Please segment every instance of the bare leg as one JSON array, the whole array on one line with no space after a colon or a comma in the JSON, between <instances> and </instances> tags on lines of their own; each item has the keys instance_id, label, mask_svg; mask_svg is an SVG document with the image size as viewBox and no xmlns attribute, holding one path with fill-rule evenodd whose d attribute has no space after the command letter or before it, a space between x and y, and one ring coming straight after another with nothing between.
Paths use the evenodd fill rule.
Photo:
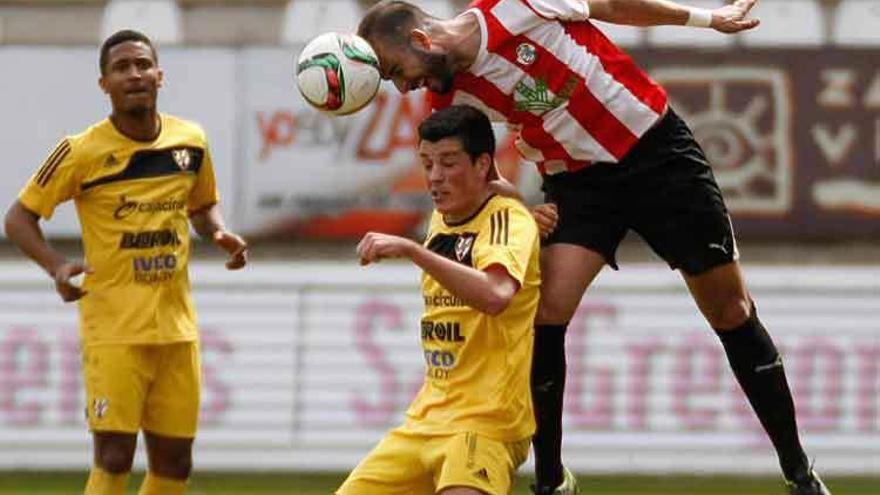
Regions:
<instances>
[{"instance_id":1,"label":"bare leg","mask_svg":"<svg viewBox=\"0 0 880 495\"><path fill-rule=\"evenodd\" d=\"M711 327L721 332L734 329L743 324L750 316L752 303L738 262L733 262L716 267L699 275L691 275L683 274L686 284L699 308Z\"/></svg>"},{"instance_id":2,"label":"bare leg","mask_svg":"<svg viewBox=\"0 0 880 495\"><path fill-rule=\"evenodd\" d=\"M547 324L567 324L576 311L587 288L605 265L605 258L597 252L572 244L553 244L541 250L541 266L542 274L541 297L536 323L540 325Z\"/></svg>"},{"instance_id":3,"label":"bare leg","mask_svg":"<svg viewBox=\"0 0 880 495\"><path fill-rule=\"evenodd\" d=\"M185 480L189 477L192 466L192 438L177 438L162 436L149 432L144 432L146 441L149 463L149 470L153 473L164 478L179 480Z\"/></svg>"},{"instance_id":4,"label":"bare leg","mask_svg":"<svg viewBox=\"0 0 880 495\"><path fill-rule=\"evenodd\" d=\"M541 251L542 272L541 300L536 321L531 384L537 429L533 441L535 457L536 493L552 492L563 480L563 471L561 455L562 427L561 423L566 370L564 340L567 324L574 314L587 288L605 265L605 259L596 252L572 244L554 244Z\"/></svg>"},{"instance_id":5,"label":"bare leg","mask_svg":"<svg viewBox=\"0 0 880 495\"><path fill-rule=\"evenodd\" d=\"M137 442L137 438L136 434L113 432L93 432L94 458L94 464L107 472L113 474L121 474L130 472L132 465Z\"/></svg>"},{"instance_id":6,"label":"bare leg","mask_svg":"<svg viewBox=\"0 0 880 495\"><path fill-rule=\"evenodd\" d=\"M125 493L129 473L132 465L137 439L135 434L116 432L93 432L93 440L94 464L89 475L84 492L85 495L121 495Z\"/></svg>"},{"instance_id":7,"label":"bare leg","mask_svg":"<svg viewBox=\"0 0 880 495\"><path fill-rule=\"evenodd\" d=\"M810 475L808 460L799 441L793 398L787 383L781 357L770 336L758 318L757 313L747 289L738 263L734 261L698 275L684 275L687 285L701 311L720 338L732 369L763 427L774 445L785 477L792 482L807 479Z\"/></svg>"},{"instance_id":8,"label":"bare leg","mask_svg":"<svg viewBox=\"0 0 880 495\"><path fill-rule=\"evenodd\" d=\"M140 488L139 495L181 495L185 493L192 464L192 438L175 438L158 435L150 432L145 432L149 462L149 470Z\"/></svg>"}]
</instances>

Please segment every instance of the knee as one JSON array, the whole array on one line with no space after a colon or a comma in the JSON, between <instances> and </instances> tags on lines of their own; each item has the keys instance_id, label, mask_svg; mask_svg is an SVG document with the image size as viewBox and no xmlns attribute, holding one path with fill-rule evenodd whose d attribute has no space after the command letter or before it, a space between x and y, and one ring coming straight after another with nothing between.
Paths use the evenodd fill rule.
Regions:
<instances>
[{"instance_id":1,"label":"knee","mask_svg":"<svg viewBox=\"0 0 880 495\"><path fill-rule=\"evenodd\" d=\"M551 325L555 325L564 324L570 321L578 306L571 307L559 298L547 297L542 297L538 309L535 320L536 324Z\"/></svg>"},{"instance_id":2,"label":"knee","mask_svg":"<svg viewBox=\"0 0 880 495\"><path fill-rule=\"evenodd\" d=\"M190 456L188 452L186 455L181 455L179 458L175 459L173 467L176 479L186 479L190 476L192 469L193 464L191 454Z\"/></svg>"},{"instance_id":3,"label":"knee","mask_svg":"<svg viewBox=\"0 0 880 495\"><path fill-rule=\"evenodd\" d=\"M157 458L151 467L151 471L162 477L171 479L184 480L189 478L192 468L192 457L190 452L176 452L161 458Z\"/></svg>"},{"instance_id":4,"label":"knee","mask_svg":"<svg viewBox=\"0 0 880 495\"><path fill-rule=\"evenodd\" d=\"M106 445L101 448L96 457L97 464L105 471L111 474L122 474L130 471L133 463L134 452L122 446Z\"/></svg>"},{"instance_id":5,"label":"knee","mask_svg":"<svg viewBox=\"0 0 880 495\"><path fill-rule=\"evenodd\" d=\"M706 317L711 327L719 331L726 331L735 329L743 325L752 316L752 303L750 299L746 297L735 297L722 302L714 307L708 313Z\"/></svg>"}]
</instances>

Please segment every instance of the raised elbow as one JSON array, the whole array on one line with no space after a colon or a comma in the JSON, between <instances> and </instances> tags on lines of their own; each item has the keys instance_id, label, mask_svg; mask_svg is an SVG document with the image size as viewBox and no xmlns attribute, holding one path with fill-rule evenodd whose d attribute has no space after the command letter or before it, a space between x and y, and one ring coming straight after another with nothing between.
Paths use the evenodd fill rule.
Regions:
<instances>
[{"instance_id":1,"label":"raised elbow","mask_svg":"<svg viewBox=\"0 0 880 495\"><path fill-rule=\"evenodd\" d=\"M486 296L483 311L491 316L498 316L507 309L518 290L518 283L508 273L505 269L494 266L487 269L489 280L488 290L485 291Z\"/></svg>"},{"instance_id":2,"label":"raised elbow","mask_svg":"<svg viewBox=\"0 0 880 495\"><path fill-rule=\"evenodd\" d=\"M512 294L501 294L495 293L486 301L486 305L484 312L491 316L497 316L503 313L509 306L512 300L513 296Z\"/></svg>"}]
</instances>

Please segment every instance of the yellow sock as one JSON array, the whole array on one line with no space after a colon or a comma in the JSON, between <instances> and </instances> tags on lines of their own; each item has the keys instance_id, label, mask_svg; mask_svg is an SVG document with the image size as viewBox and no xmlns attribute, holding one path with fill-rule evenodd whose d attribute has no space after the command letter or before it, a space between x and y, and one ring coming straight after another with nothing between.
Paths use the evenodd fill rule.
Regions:
<instances>
[{"instance_id":1,"label":"yellow sock","mask_svg":"<svg viewBox=\"0 0 880 495\"><path fill-rule=\"evenodd\" d=\"M117 474L111 474L96 466L91 469L87 484L85 488L84 495L124 495L126 491L126 486L129 473Z\"/></svg>"},{"instance_id":2,"label":"yellow sock","mask_svg":"<svg viewBox=\"0 0 880 495\"><path fill-rule=\"evenodd\" d=\"M138 495L182 495L186 492L187 484L187 480L178 480L160 477L148 471L139 490Z\"/></svg>"}]
</instances>

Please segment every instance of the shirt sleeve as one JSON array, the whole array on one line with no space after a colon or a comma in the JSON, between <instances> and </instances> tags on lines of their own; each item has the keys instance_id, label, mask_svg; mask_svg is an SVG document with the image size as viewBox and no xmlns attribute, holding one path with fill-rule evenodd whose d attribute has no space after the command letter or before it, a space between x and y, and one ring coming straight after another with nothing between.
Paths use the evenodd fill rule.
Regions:
<instances>
[{"instance_id":1,"label":"shirt sleeve","mask_svg":"<svg viewBox=\"0 0 880 495\"><path fill-rule=\"evenodd\" d=\"M220 198L219 191L217 187L213 164L211 155L207 140L204 140L204 154L202 162L197 173L196 181L194 186L190 193L188 201L188 210L191 212L206 208L219 202Z\"/></svg>"},{"instance_id":2,"label":"shirt sleeve","mask_svg":"<svg viewBox=\"0 0 880 495\"><path fill-rule=\"evenodd\" d=\"M491 214L488 229L482 229L489 234L479 244L479 248L475 250L474 267L482 271L493 265L502 265L510 275L522 286L533 251L538 248L538 229L534 219L524 208L503 207Z\"/></svg>"},{"instance_id":3,"label":"shirt sleeve","mask_svg":"<svg viewBox=\"0 0 880 495\"><path fill-rule=\"evenodd\" d=\"M556 19L564 21L582 21L587 20L590 16L589 0L519 0L523 2L539 16L548 19Z\"/></svg>"},{"instance_id":4,"label":"shirt sleeve","mask_svg":"<svg viewBox=\"0 0 880 495\"><path fill-rule=\"evenodd\" d=\"M70 139L64 139L59 143L37 171L33 175L19 194L18 199L27 209L39 215L45 219L51 218L57 205L71 199L78 193L81 180L80 171L75 158L76 154Z\"/></svg>"},{"instance_id":5,"label":"shirt sleeve","mask_svg":"<svg viewBox=\"0 0 880 495\"><path fill-rule=\"evenodd\" d=\"M590 18L590 10L588 0L498 0L493 5L487 4L478 9L482 12L485 19L484 33L486 38L481 45L491 52L511 41L513 37L523 34L532 29L550 22L583 22Z\"/></svg>"}]
</instances>

